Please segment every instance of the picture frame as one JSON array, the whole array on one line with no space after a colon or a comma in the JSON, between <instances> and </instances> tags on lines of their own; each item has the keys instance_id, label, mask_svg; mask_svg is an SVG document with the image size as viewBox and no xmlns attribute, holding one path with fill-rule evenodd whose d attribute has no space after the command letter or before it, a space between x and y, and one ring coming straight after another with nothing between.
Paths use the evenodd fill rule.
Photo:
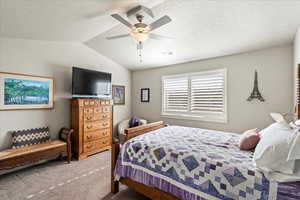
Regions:
<instances>
[{"instance_id":1,"label":"picture frame","mask_svg":"<svg viewBox=\"0 0 300 200\"><path fill-rule=\"evenodd\" d=\"M114 105L125 105L125 86L119 85L113 85L112 88L112 94Z\"/></svg>"},{"instance_id":2,"label":"picture frame","mask_svg":"<svg viewBox=\"0 0 300 200\"><path fill-rule=\"evenodd\" d=\"M43 109L54 109L54 79L51 77L39 76L24 74L10 73L4 72L0 72L0 111L9 110L20 110Z\"/></svg>"},{"instance_id":3,"label":"picture frame","mask_svg":"<svg viewBox=\"0 0 300 200\"><path fill-rule=\"evenodd\" d=\"M146 103L150 102L150 88L141 88L141 102L145 102Z\"/></svg>"}]
</instances>

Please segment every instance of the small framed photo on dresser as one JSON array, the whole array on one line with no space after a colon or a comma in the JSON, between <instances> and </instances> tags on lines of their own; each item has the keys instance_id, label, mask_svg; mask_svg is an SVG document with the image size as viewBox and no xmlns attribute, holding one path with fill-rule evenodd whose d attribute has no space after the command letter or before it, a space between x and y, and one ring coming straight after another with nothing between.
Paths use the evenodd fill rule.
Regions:
<instances>
[{"instance_id":1,"label":"small framed photo on dresser","mask_svg":"<svg viewBox=\"0 0 300 200\"><path fill-rule=\"evenodd\" d=\"M141 102L150 102L150 88L142 88L141 91Z\"/></svg>"}]
</instances>

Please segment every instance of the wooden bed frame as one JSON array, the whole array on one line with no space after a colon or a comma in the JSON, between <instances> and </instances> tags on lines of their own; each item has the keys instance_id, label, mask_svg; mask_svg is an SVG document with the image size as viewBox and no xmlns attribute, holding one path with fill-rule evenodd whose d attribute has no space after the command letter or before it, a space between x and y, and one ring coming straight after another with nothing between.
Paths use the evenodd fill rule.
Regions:
<instances>
[{"instance_id":1,"label":"wooden bed frame","mask_svg":"<svg viewBox=\"0 0 300 200\"><path fill-rule=\"evenodd\" d=\"M170 194L156 188L145 185L132 180L129 178L121 178L120 181L115 181L114 176L114 171L120 148L120 144L122 144L128 140L136 136L141 135L150 131L156 130L162 128L166 126L163 121L159 121L145 125L127 129L125 131L126 136L124 141L114 141L112 145L112 162L111 175L112 173L111 180L111 192L115 194L119 192L119 182L138 192L151 199L156 200L179 200L178 198ZM300 63L298 67L296 90L297 92L297 99L295 107L295 118L300 120Z\"/></svg>"},{"instance_id":2,"label":"wooden bed frame","mask_svg":"<svg viewBox=\"0 0 300 200\"><path fill-rule=\"evenodd\" d=\"M120 150L120 144L122 144L128 140L139 135L155 130L162 128L166 126L163 121L158 121L160 122L156 122L132 128L125 129L125 133L126 135L124 140L122 141L113 141L112 147L111 160L112 164L111 165L111 192L115 194L119 192L119 183L121 183L142 194L145 196L150 198L154 200L178 200L178 198L170 194L153 187L147 186L143 184L136 182L129 178L121 178L120 181L115 181L114 174L115 167L118 157Z\"/></svg>"}]
</instances>

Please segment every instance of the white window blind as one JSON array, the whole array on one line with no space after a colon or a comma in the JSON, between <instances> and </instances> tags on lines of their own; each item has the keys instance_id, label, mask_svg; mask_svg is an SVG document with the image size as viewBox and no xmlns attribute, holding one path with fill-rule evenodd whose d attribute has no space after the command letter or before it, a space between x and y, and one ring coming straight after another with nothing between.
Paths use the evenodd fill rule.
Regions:
<instances>
[{"instance_id":1,"label":"white window blind","mask_svg":"<svg viewBox=\"0 0 300 200\"><path fill-rule=\"evenodd\" d=\"M188 110L189 91L188 84L188 77L183 76L185 77L175 77L167 78L163 80L164 90L164 109L168 111L172 111L187 112Z\"/></svg>"},{"instance_id":2,"label":"white window blind","mask_svg":"<svg viewBox=\"0 0 300 200\"><path fill-rule=\"evenodd\" d=\"M184 74L172 76L166 76L162 77L162 115L165 117L189 119L196 120L220 122L227 122L226 103L226 69L219 69L221 70L206 71L188 74Z\"/></svg>"},{"instance_id":3,"label":"white window blind","mask_svg":"<svg viewBox=\"0 0 300 200\"><path fill-rule=\"evenodd\" d=\"M199 112L203 111L208 112L224 112L224 85L225 87L224 80L224 75L223 71L215 71L217 72L205 73L193 76L190 77L191 83L191 111L194 112Z\"/></svg>"}]
</instances>

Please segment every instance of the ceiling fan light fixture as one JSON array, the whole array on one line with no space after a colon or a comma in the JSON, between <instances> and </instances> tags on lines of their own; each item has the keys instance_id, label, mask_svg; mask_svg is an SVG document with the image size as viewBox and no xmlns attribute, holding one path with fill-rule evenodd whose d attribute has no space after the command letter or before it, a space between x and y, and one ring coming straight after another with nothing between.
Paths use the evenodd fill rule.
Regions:
<instances>
[{"instance_id":1,"label":"ceiling fan light fixture","mask_svg":"<svg viewBox=\"0 0 300 200\"><path fill-rule=\"evenodd\" d=\"M138 42L142 42L146 41L149 37L148 33L142 32L132 32L131 35L135 41L136 40Z\"/></svg>"}]
</instances>

